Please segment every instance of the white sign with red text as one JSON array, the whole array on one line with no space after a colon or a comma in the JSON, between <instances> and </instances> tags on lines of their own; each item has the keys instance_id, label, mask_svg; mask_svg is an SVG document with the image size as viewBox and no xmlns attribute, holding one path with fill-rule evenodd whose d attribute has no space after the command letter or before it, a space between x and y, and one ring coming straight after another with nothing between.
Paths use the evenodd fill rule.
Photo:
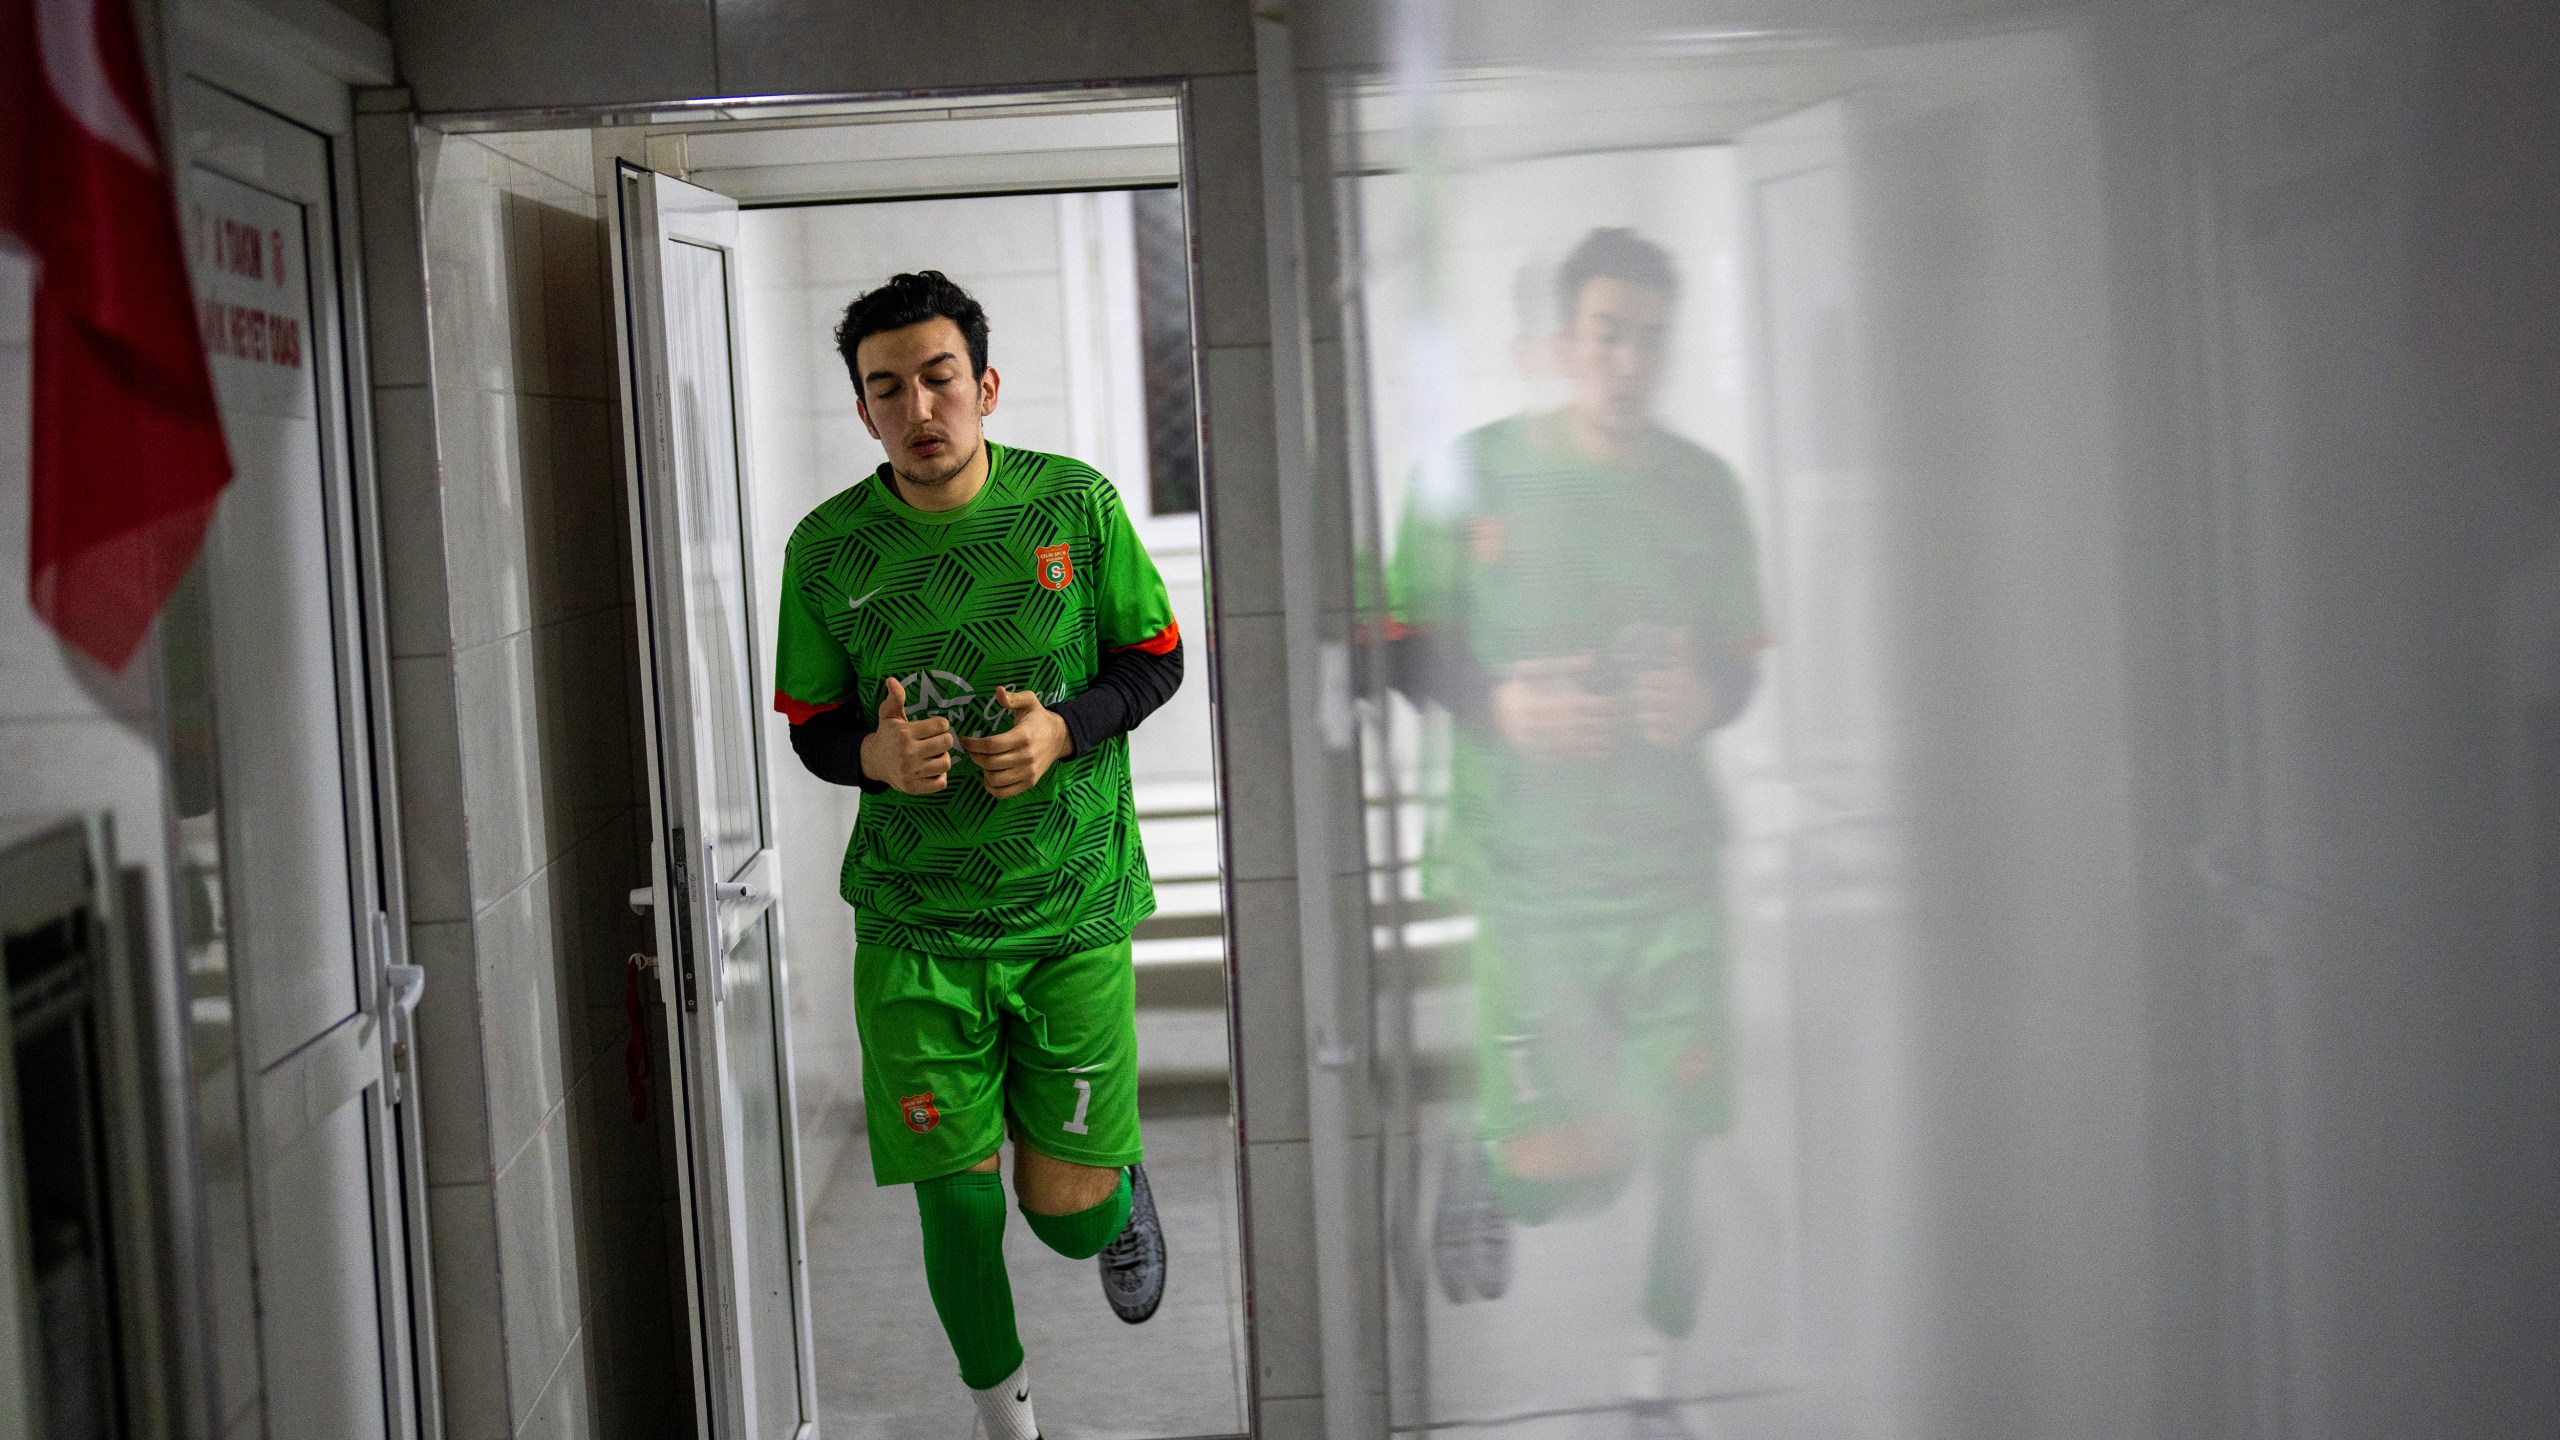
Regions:
<instances>
[{"instance_id":1,"label":"white sign with red text","mask_svg":"<svg viewBox=\"0 0 2560 1440\"><path fill-rule=\"evenodd\" d=\"M199 170L193 174L184 216L190 261L196 277L198 322L223 410L302 418L316 415L310 368L310 302L302 207L211 172Z\"/></svg>"}]
</instances>

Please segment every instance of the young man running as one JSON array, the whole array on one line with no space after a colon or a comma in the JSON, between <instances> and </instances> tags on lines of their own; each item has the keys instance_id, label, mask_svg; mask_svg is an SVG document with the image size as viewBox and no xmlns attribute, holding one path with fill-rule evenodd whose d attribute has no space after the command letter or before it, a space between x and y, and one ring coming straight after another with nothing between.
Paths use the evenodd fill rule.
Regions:
<instances>
[{"instance_id":1,"label":"young man running","mask_svg":"<svg viewBox=\"0 0 2560 1440\"><path fill-rule=\"evenodd\" d=\"M1735 1076L1719 861L1722 824L1700 741L1740 714L1753 692L1763 628L1750 527L1738 485L1722 461L1652 419L1678 283L1667 253L1628 230L1589 233L1558 267L1552 360L1571 391L1562 410L1506 418L1463 437L1452 482L1417 484L1389 576L1398 687L1451 712L1449 803L1429 856L1433 885L1476 915L1477 1121L1456 1125L1436 1204L1434 1254L1450 1300L1496 1299L1508 1286L1509 1223L1536 1224L1605 1207L1640 1170L1652 1173L1655 1204L1640 1309L1655 1336L1630 1360L1633 1433L1656 1440L1686 1433L1666 1401L1665 1351L1694 1327L1706 1259L1691 1222L1692 1152L1732 1126Z\"/></svg>"},{"instance_id":2,"label":"young man running","mask_svg":"<svg viewBox=\"0 0 2560 1440\"><path fill-rule=\"evenodd\" d=\"M1178 688L1183 658L1167 592L1109 481L1079 461L989 443L981 430L999 395L983 308L939 271L900 275L851 302L835 335L867 428L888 456L874 475L820 504L796 528L787 547L778 628L776 707L791 719L793 749L814 775L865 792L841 871L841 893L857 910L855 1006L876 1183L915 1185L928 1289L992 1440L1038 1437L1001 1243L1006 1219L998 1151L1011 1130L1016 1197L1032 1232L1063 1256L1099 1259L1105 1297L1123 1321L1148 1319L1163 1296L1166 1253L1140 1154L1130 930L1156 908L1136 822L1125 734Z\"/></svg>"}]
</instances>

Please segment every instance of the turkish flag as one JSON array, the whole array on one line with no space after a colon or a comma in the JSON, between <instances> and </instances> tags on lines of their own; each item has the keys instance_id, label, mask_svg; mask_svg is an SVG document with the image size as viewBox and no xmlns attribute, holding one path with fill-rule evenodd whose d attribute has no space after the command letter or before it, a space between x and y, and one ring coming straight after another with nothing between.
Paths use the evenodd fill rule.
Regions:
<instances>
[{"instance_id":1,"label":"turkish flag","mask_svg":"<svg viewBox=\"0 0 2560 1440\"><path fill-rule=\"evenodd\" d=\"M195 315L174 203L161 160L148 82L127 0L0 0L0 228L32 253L41 267L33 302L29 593L33 607L62 637L110 669L123 669L198 549L231 470Z\"/></svg>"}]
</instances>

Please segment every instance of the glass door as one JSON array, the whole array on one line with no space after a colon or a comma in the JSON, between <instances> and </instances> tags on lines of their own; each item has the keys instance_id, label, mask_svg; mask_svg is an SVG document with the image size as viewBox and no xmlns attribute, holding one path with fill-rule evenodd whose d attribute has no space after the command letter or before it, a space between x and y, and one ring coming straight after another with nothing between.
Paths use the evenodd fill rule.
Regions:
<instances>
[{"instance_id":1,"label":"glass door","mask_svg":"<svg viewBox=\"0 0 2560 1440\"><path fill-rule=\"evenodd\" d=\"M618 173L620 336L634 483L634 532L655 844L652 908L678 1054L688 1278L704 1434L775 1440L816 1432L782 939L754 657L761 638L752 613L737 339L736 202L710 191L627 165Z\"/></svg>"}]
</instances>

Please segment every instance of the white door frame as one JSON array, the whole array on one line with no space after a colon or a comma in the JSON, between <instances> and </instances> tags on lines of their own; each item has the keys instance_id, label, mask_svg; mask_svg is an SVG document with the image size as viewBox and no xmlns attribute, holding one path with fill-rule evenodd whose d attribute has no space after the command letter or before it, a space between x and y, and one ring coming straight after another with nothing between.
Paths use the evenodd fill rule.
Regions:
<instances>
[{"instance_id":1,"label":"white door frame","mask_svg":"<svg viewBox=\"0 0 2560 1440\"><path fill-rule=\"evenodd\" d=\"M730 405L727 435L692 437L731 447L734 495L696 496L680 462L679 416L668 388L671 337L662 260L671 246L692 246L734 257L737 205L732 199L626 163L618 167L614 200L620 221L611 251L625 399L624 428L642 660L642 706L652 822L652 912L661 991L676 1055L671 1079L684 1123L676 1143L698 1425L705 1436L769 1439L777 1433L760 1410L755 1378L768 1337L754 1333L750 1181L743 1168L748 1139L728 1028L730 952L741 946L764 943L783 1194L792 1355L799 1412L791 1436L815 1438L818 1415L784 951L759 698L753 694L747 727L755 833L747 854L721 853L704 812L706 738L696 720L719 697L695 695L700 669L691 590L698 583L687 502L733 503L739 600L746 604L742 677L752 691L763 628L754 622L749 544L754 534L737 318L743 309L733 257L721 278ZM760 922L767 939L749 938Z\"/></svg>"},{"instance_id":2,"label":"white door frame","mask_svg":"<svg viewBox=\"0 0 2560 1440\"><path fill-rule=\"evenodd\" d=\"M306 342L323 468L330 624L337 651L335 705L344 777L344 824L358 980L353 1014L251 1078L258 1057L243 1049L242 1116L255 1216L265 1209L255 1177L263 1160L280 1156L341 1103L370 1104L366 1149L388 1434L407 1440L441 1433L427 1260L421 1135L409 1060L419 972L407 964L393 760L379 523L367 410L357 221L346 87L314 72L282 89L290 114L260 103L292 67L276 59L255 72L193 43L172 95L173 165L181 171L204 170L303 207L312 302ZM206 1344L190 1389L211 1403ZM261 1303L261 1342L289 1318ZM246 967L234 967L234 985L256 985Z\"/></svg>"}]
</instances>

